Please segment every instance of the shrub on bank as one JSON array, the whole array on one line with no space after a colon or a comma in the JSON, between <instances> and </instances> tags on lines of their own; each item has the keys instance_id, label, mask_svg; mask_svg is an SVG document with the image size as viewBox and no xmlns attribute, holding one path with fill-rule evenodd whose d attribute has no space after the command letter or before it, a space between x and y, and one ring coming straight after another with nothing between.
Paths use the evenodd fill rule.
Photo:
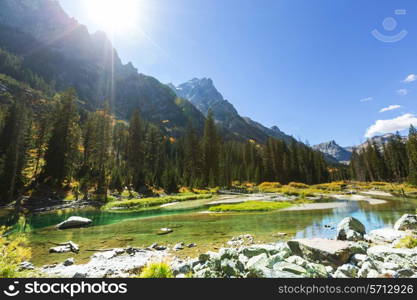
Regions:
<instances>
[{"instance_id":1,"label":"shrub on bank","mask_svg":"<svg viewBox=\"0 0 417 300\"><path fill-rule=\"evenodd\" d=\"M141 273L139 277L140 278L174 278L173 273L169 265L165 263L159 262L161 263L151 263L146 266Z\"/></svg>"},{"instance_id":2,"label":"shrub on bank","mask_svg":"<svg viewBox=\"0 0 417 300\"><path fill-rule=\"evenodd\" d=\"M306 184L297 182L291 182L287 185L290 187L300 189L306 189L310 187Z\"/></svg>"},{"instance_id":3,"label":"shrub on bank","mask_svg":"<svg viewBox=\"0 0 417 300\"><path fill-rule=\"evenodd\" d=\"M0 227L0 278L16 278L23 277L23 273L19 271L19 265L24 261L28 260L31 256L31 252L30 248L24 247L27 242L26 238L22 235L6 236L7 228L3 226L4 227Z\"/></svg>"},{"instance_id":4,"label":"shrub on bank","mask_svg":"<svg viewBox=\"0 0 417 300\"><path fill-rule=\"evenodd\" d=\"M395 248L407 248L412 249L417 247L417 238L412 236L406 236L398 241L398 242L395 246Z\"/></svg>"},{"instance_id":5,"label":"shrub on bank","mask_svg":"<svg viewBox=\"0 0 417 300\"><path fill-rule=\"evenodd\" d=\"M259 185L259 191L269 193L273 193L278 191L278 189L282 187L281 183L277 182L264 182Z\"/></svg>"}]
</instances>

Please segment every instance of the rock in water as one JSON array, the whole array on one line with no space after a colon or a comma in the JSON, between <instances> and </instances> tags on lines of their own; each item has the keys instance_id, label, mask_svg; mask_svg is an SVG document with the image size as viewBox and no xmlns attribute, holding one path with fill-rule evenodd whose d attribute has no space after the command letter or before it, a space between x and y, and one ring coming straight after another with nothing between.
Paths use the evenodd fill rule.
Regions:
<instances>
[{"instance_id":1,"label":"rock in water","mask_svg":"<svg viewBox=\"0 0 417 300\"><path fill-rule=\"evenodd\" d=\"M90 219L77 216L72 216L65 221L57 225L56 224L56 228L61 229L65 229L81 227L87 226L91 224L93 222Z\"/></svg>"},{"instance_id":2,"label":"rock in water","mask_svg":"<svg viewBox=\"0 0 417 300\"><path fill-rule=\"evenodd\" d=\"M338 224L337 229L338 234L337 237L338 240L342 240L355 241L363 240L363 237L366 232L365 227L360 221L352 217L349 217L344 219Z\"/></svg>"},{"instance_id":3,"label":"rock in water","mask_svg":"<svg viewBox=\"0 0 417 300\"><path fill-rule=\"evenodd\" d=\"M358 247L354 247L356 244L345 241L332 240L317 238L313 239L306 239L292 240L288 242L288 245L294 254L305 258L312 261L317 261L321 263L327 263L333 265L340 266L348 262L353 254L358 253Z\"/></svg>"},{"instance_id":4,"label":"rock in water","mask_svg":"<svg viewBox=\"0 0 417 300\"><path fill-rule=\"evenodd\" d=\"M156 233L159 235L165 235L173 232L173 230L169 228L162 228Z\"/></svg>"},{"instance_id":5,"label":"rock in water","mask_svg":"<svg viewBox=\"0 0 417 300\"><path fill-rule=\"evenodd\" d=\"M395 223L394 228L397 230L417 230L417 215L405 214Z\"/></svg>"}]
</instances>

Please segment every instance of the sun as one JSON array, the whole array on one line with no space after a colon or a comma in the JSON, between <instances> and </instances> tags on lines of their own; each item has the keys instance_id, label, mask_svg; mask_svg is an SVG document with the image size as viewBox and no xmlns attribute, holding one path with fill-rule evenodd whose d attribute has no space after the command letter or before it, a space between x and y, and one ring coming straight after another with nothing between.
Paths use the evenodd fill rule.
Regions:
<instances>
[{"instance_id":1,"label":"sun","mask_svg":"<svg viewBox=\"0 0 417 300\"><path fill-rule=\"evenodd\" d=\"M86 11L90 20L96 24L101 29L112 34L122 33L127 31L135 26L136 22L140 15L140 5L143 0L85 0L84 2L86 6Z\"/></svg>"}]
</instances>

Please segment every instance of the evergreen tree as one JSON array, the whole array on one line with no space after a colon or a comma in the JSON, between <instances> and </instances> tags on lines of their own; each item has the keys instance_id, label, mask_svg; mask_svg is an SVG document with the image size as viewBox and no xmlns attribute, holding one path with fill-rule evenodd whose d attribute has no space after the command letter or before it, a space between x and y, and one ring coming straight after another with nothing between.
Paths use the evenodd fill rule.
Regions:
<instances>
[{"instance_id":1,"label":"evergreen tree","mask_svg":"<svg viewBox=\"0 0 417 300\"><path fill-rule=\"evenodd\" d=\"M417 186L417 131L415 127L414 126L410 126L409 134L408 139L407 146L407 150L409 161L409 174L408 178L409 182L415 186Z\"/></svg>"},{"instance_id":2,"label":"evergreen tree","mask_svg":"<svg viewBox=\"0 0 417 300\"><path fill-rule=\"evenodd\" d=\"M130 178L130 182L133 188L137 191L144 185L144 180L143 167L144 159L143 138L142 123L140 119L140 115L138 110L135 110L132 115L130 122L129 131L129 136L127 148L127 164L129 171Z\"/></svg>"},{"instance_id":3,"label":"evergreen tree","mask_svg":"<svg viewBox=\"0 0 417 300\"><path fill-rule=\"evenodd\" d=\"M56 185L60 185L64 183L64 181L70 181L77 166L77 160L79 153L79 140L80 136L79 121L79 116L76 105L76 97L74 89L69 89L60 96L60 103L55 113L55 118L51 137L49 140L47 150L45 156L45 167L43 177L49 182Z\"/></svg>"},{"instance_id":4,"label":"evergreen tree","mask_svg":"<svg viewBox=\"0 0 417 300\"><path fill-rule=\"evenodd\" d=\"M217 185L219 172L219 167L220 139L218 135L216 126L214 120L212 111L210 109L205 123L204 134L202 142L203 170L203 175L205 186L209 186L213 187Z\"/></svg>"},{"instance_id":5,"label":"evergreen tree","mask_svg":"<svg viewBox=\"0 0 417 300\"><path fill-rule=\"evenodd\" d=\"M22 173L27 157L27 142L30 136L30 126L28 126L28 114L25 108L20 104L14 102L6 118L4 127L1 134L0 155L0 203L8 203L12 201L19 191L20 189L24 187L25 180Z\"/></svg>"}]
</instances>

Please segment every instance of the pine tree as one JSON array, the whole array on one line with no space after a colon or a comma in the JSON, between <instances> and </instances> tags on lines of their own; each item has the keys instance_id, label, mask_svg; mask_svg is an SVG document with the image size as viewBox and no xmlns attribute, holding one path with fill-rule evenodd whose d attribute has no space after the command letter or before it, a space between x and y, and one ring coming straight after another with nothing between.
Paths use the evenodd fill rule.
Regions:
<instances>
[{"instance_id":1,"label":"pine tree","mask_svg":"<svg viewBox=\"0 0 417 300\"><path fill-rule=\"evenodd\" d=\"M408 139L407 146L407 150L409 161L409 174L408 179L411 184L415 186L417 186L417 131L415 127L414 126L410 126L409 134Z\"/></svg>"},{"instance_id":2,"label":"pine tree","mask_svg":"<svg viewBox=\"0 0 417 300\"><path fill-rule=\"evenodd\" d=\"M219 172L219 153L220 139L218 135L216 126L214 120L212 111L210 109L205 123L204 134L202 142L203 162L203 175L205 186L209 186L213 187L217 184Z\"/></svg>"},{"instance_id":3,"label":"pine tree","mask_svg":"<svg viewBox=\"0 0 417 300\"><path fill-rule=\"evenodd\" d=\"M79 145L80 131L78 121L79 123L79 116L76 105L76 97L74 89L69 89L61 95L60 99L61 101L56 111L54 124L51 137L48 143L48 147L45 156L45 167L43 177L48 181L56 185L60 185L64 183L64 181L70 181L77 166L77 160L79 153Z\"/></svg>"},{"instance_id":4,"label":"pine tree","mask_svg":"<svg viewBox=\"0 0 417 300\"><path fill-rule=\"evenodd\" d=\"M24 177L22 173L27 157L27 140L30 136L30 128L28 125L28 114L25 108L20 104L14 103L9 112L6 118L4 127L1 135L0 154L0 203L9 203L14 199L18 192L24 185Z\"/></svg>"},{"instance_id":5,"label":"pine tree","mask_svg":"<svg viewBox=\"0 0 417 300\"><path fill-rule=\"evenodd\" d=\"M137 192L144 184L143 165L144 159L143 138L142 123L140 119L140 115L138 110L135 110L132 115L130 122L129 131L129 138L127 148L127 163L130 175L132 188L133 187Z\"/></svg>"}]
</instances>

